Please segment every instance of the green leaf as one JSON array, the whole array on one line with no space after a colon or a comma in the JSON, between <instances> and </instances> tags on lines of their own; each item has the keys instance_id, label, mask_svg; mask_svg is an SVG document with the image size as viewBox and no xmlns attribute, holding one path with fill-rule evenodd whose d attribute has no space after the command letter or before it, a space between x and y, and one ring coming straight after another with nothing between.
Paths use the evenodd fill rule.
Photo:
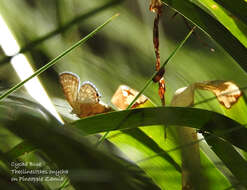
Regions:
<instances>
[{"instance_id":1,"label":"green leaf","mask_svg":"<svg viewBox=\"0 0 247 190\"><path fill-rule=\"evenodd\" d=\"M10 122L20 114L25 113L34 117L38 117L43 120L48 121L54 125L55 126L60 126L61 124L58 120L54 118L54 116L43 107L41 105L27 99L28 97L27 98L23 98L24 95L10 95L2 101L0 103L0 126L4 126L8 123ZM5 157L6 157L10 160L14 160L18 158L20 156L27 152L27 153L36 149L37 147L34 146L27 141L21 141L23 142L17 144L14 148L5 153ZM19 142L20 142L20 139L13 139L14 143Z\"/></svg>"},{"instance_id":2,"label":"green leaf","mask_svg":"<svg viewBox=\"0 0 247 190\"><path fill-rule=\"evenodd\" d=\"M243 116L241 112L245 112L246 108L245 102L243 100L243 96L232 105L227 101L232 100L230 101L237 100L233 98L229 98L231 93L241 94L236 84L223 81L209 81L201 83L199 82L192 84L188 87L177 90L172 100L171 105L176 106L187 106L194 105L194 99L195 89L198 88L204 90L209 90L216 94L218 100L225 101L223 105L219 103L224 111L229 115L229 113L234 114L235 118L243 118L240 116ZM210 136L206 140L212 149L226 165L238 180L242 182L246 177L244 173L246 173L246 161L244 161L240 154L237 153L230 143L223 141L219 138L215 136L206 134L203 136ZM199 152L199 148L198 144L194 144L194 145L186 149L182 149L182 170L184 174L183 180L183 184L187 184L198 189L200 187L196 185L202 184L202 188L208 189L206 180L201 177L205 173L201 171L200 163L200 159L198 157ZM177 129L177 132L179 136L179 141L181 141L181 144L186 144L197 141L198 137L196 133L193 129L187 127L183 128L182 127ZM219 97L219 92L215 91L216 90L224 90L223 96ZM240 164L244 172L237 171ZM233 113L239 110L238 117ZM208 155L210 151L208 150L204 152ZM226 88L227 84L231 86L231 87ZM229 155L234 155L235 158L233 158ZM224 95L229 97L222 98ZM242 121L239 123L247 123ZM229 174L225 176L229 178ZM236 109L237 107L241 110ZM228 109L225 108L228 107Z\"/></svg>"},{"instance_id":3,"label":"green leaf","mask_svg":"<svg viewBox=\"0 0 247 190\"><path fill-rule=\"evenodd\" d=\"M230 31L233 36L235 36L247 49L247 25L240 20L231 15L231 12L230 12L226 10L220 5L215 2L216 1L210 0L200 0L195 2L205 7L216 19ZM236 5L238 4L234 3L236 7ZM246 4L245 2L245 6L246 8Z\"/></svg>"},{"instance_id":4,"label":"green leaf","mask_svg":"<svg viewBox=\"0 0 247 190\"><path fill-rule=\"evenodd\" d=\"M159 179L154 171L154 169L146 168L151 162L157 164L161 169L165 166L169 168L176 165L173 165L165 155L170 155L169 147L179 147L176 149L181 150L189 148L193 145L201 141L199 140L191 143L178 146L171 136L173 134L168 131L168 138L171 140L164 140L164 132L161 126L157 126L157 124L172 125L179 125L181 129L185 126L199 128L203 127L203 129L226 139L233 143L239 140L237 136L234 141L229 130L235 127L237 134L235 135L240 137L246 145L245 135L241 134L240 133L246 133L246 129L237 122L217 113L199 109L176 107L161 107L157 108L147 108L132 110L131 113L126 111L111 113L99 116L84 119L75 122L74 125L82 130L83 132L92 133L96 132L94 126L98 127L99 131L105 131L105 128L110 129L116 129L116 125L125 134L120 134L117 131L110 140L122 150L124 150L127 145L138 148L137 155L139 151L143 154L155 155L156 154L149 151L155 151L155 147L154 143L150 144L150 137L160 146L166 150L161 152L155 156L150 156L151 160L147 159L144 163L139 162L134 156L129 156L134 160L148 173L152 176L155 181L163 187L170 187L167 189L182 188L174 186L174 184L165 182ZM222 176L218 173L216 176L217 171L203 153L201 153L201 158L203 169L201 175L206 177L208 182L204 181L207 185L203 187L214 189L214 184L219 184L223 185ZM169 176L169 172L165 175L160 174L165 179L169 180L174 179L175 176L179 177L181 175L174 173ZM148 125L155 125L141 128L148 137L144 137L143 132L136 131L135 128L139 126L145 126ZM173 153L172 155L173 160L179 163L178 159L178 155ZM193 184L202 184L197 179ZM238 134L239 126L243 131L239 133ZM125 129L134 128L134 131ZM125 153L128 155L128 147ZM245 148L243 144L241 148ZM151 148L148 151L147 147ZM163 159L159 156L164 156ZM162 161L164 158L166 162ZM117 117L118 113L120 118ZM202 178L198 176L200 180ZM226 188L227 186L221 187Z\"/></svg>"},{"instance_id":5,"label":"green leaf","mask_svg":"<svg viewBox=\"0 0 247 190\"><path fill-rule=\"evenodd\" d=\"M232 15L233 17L235 16L247 25L247 2L243 0L235 0L233 4L231 0L213 0L222 6L234 15Z\"/></svg>"},{"instance_id":6,"label":"green leaf","mask_svg":"<svg viewBox=\"0 0 247 190\"><path fill-rule=\"evenodd\" d=\"M51 38L68 30L75 25L84 21L92 16L93 16L109 8L110 7L120 4L124 0L112 0L102 5L89 11L85 13L83 13L74 18L73 19L52 31L51 31L44 35L37 38L21 47L19 53L24 53L31 50L35 47L47 40ZM3 64L10 61L13 56L7 56L0 59L0 64Z\"/></svg>"},{"instance_id":7,"label":"green leaf","mask_svg":"<svg viewBox=\"0 0 247 190\"><path fill-rule=\"evenodd\" d=\"M38 75L42 73L49 68L54 65L63 57L67 54L71 52L74 49L80 45L85 43L87 40L91 38L100 30L106 25L110 22L116 17L120 15L118 14L116 14L110 18L103 23L103 24L99 26L86 36L77 42L69 48L52 60L42 67L36 71L30 76L24 80L20 82L2 94L0 96L0 101L2 100L10 94L12 93L21 87L27 82L31 79Z\"/></svg>"},{"instance_id":8,"label":"green leaf","mask_svg":"<svg viewBox=\"0 0 247 190\"><path fill-rule=\"evenodd\" d=\"M188 19L194 24L200 28L203 31L209 35L225 49L238 63L246 72L247 70L247 48L234 36L218 21L199 7L187 0L182 1L180 0L163 0L163 2L167 4L176 10L181 14Z\"/></svg>"},{"instance_id":9,"label":"green leaf","mask_svg":"<svg viewBox=\"0 0 247 190\"><path fill-rule=\"evenodd\" d=\"M138 189L157 190L159 189L139 168L123 159L117 157L113 155L109 155L95 149L95 147L90 145L83 137L79 136L73 130L51 125L46 121L37 117L34 117L27 114L20 114L15 120L7 124L8 129L19 136L27 140L45 153L53 162L57 164L58 169L68 170L68 176L72 185L78 190L86 188L91 190L96 189L127 189L134 190Z\"/></svg>"},{"instance_id":10,"label":"green leaf","mask_svg":"<svg viewBox=\"0 0 247 190\"><path fill-rule=\"evenodd\" d=\"M94 117L90 117L76 121L72 125L77 128L82 130L84 133L93 134L110 130L121 130L139 127L139 126L156 125L163 125L170 126L168 125L187 126L204 130L210 132L215 135L223 138L227 140L236 146L246 151L247 151L247 142L246 138L247 133L247 129L243 126L237 122L220 114L211 111L194 108L172 107L159 107L155 108L143 108L110 113L106 114L101 114Z\"/></svg>"},{"instance_id":11,"label":"green leaf","mask_svg":"<svg viewBox=\"0 0 247 190\"><path fill-rule=\"evenodd\" d=\"M189 145L179 146L173 139L173 135L168 130L168 139L164 141L164 126L151 126L149 127L145 127L141 129L134 128L130 130L124 130L122 134L117 131L112 131L108 139L116 145L129 158L140 166L160 187L168 189L176 189L181 188L181 184L173 182L181 180L180 154L179 150L191 146ZM18 126L30 126L22 122L27 121L31 126L36 126L35 121L31 122L33 120L39 119L47 124L52 123L52 126L59 126L58 120L46 119L53 116L49 116L50 113L45 111L41 106L24 99L10 96L1 103L0 110L1 113L6 113L7 110L11 112L14 118L19 118L21 113L27 113L23 117L32 117L29 119L23 119L24 121L17 120ZM209 160L202 156L203 166L205 165L205 171L209 181L213 184L217 184L218 187L226 188L228 184L224 178L215 168ZM35 150L40 150L40 145L34 144L29 138L25 138L26 140L19 144L9 151L5 153L5 156L12 160L25 153ZM46 140L50 134L51 135L50 140L55 141L49 143L57 145L53 145L58 147L61 143L55 144L60 141L50 132L46 132ZM5 127L14 121L10 118L5 118L4 120L0 120ZM33 131L29 130L30 135L39 136L40 132L34 127ZM91 117L98 121L97 117L107 117L108 114ZM61 144L63 151L69 153L65 148L63 144ZM124 112L116 112L113 114L121 114ZM99 129L101 129L101 125L97 124ZM112 121L111 119L108 124L111 125ZM49 149L50 145L46 145ZM85 120L91 119L89 117ZM79 139L84 138L80 136ZM22 127L19 128L23 131ZM136 110L142 110L141 108ZM84 119L78 122L84 121ZM158 121L154 123L160 123ZM58 127L58 130L62 127ZM39 123L43 123L38 121L37 121Z\"/></svg>"},{"instance_id":12,"label":"green leaf","mask_svg":"<svg viewBox=\"0 0 247 190\"><path fill-rule=\"evenodd\" d=\"M12 180L15 178L12 177L16 177L12 172L13 167L11 167L11 164L12 160L9 160L1 151L0 154L0 162L1 160L0 169L0 185L2 189L24 190L35 189L43 190L47 190L51 189L46 187L48 186L45 186L38 182L37 183L33 183L29 181L21 181L17 178L14 179L18 179L16 180ZM22 167L23 170L28 168L26 168L26 167Z\"/></svg>"},{"instance_id":13,"label":"green leaf","mask_svg":"<svg viewBox=\"0 0 247 190\"><path fill-rule=\"evenodd\" d=\"M246 182L247 176L247 162L236 150L230 143L220 139L221 138L207 138L207 135L205 135L205 139L208 144L217 155L223 162L236 178L237 179L238 179L240 183L246 187L247 187L247 180Z\"/></svg>"},{"instance_id":14,"label":"green leaf","mask_svg":"<svg viewBox=\"0 0 247 190\"><path fill-rule=\"evenodd\" d=\"M29 142L27 141L22 141L22 142L18 144L13 148L9 151L5 153L5 156L9 158L10 160L14 160L17 159L17 158L25 153L28 153L35 150L36 149L38 148L34 146Z\"/></svg>"},{"instance_id":15,"label":"green leaf","mask_svg":"<svg viewBox=\"0 0 247 190\"><path fill-rule=\"evenodd\" d=\"M194 27L185 37L178 45L174 50L169 56L166 60L161 66L159 71L155 71L152 76L151 76L149 80L147 80L147 81L143 87L140 91L135 97L132 101L128 106L126 109L127 110L131 108L132 106L136 101L143 93L146 89L152 82L152 80L160 71L160 70L164 69L164 68L166 65L176 54L182 47L187 40L193 32L194 31ZM110 132L106 132L102 137L97 144L97 146L101 144L99 143L102 143L109 133Z\"/></svg>"},{"instance_id":16,"label":"green leaf","mask_svg":"<svg viewBox=\"0 0 247 190\"><path fill-rule=\"evenodd\" d=\"M0 103L0 125L8 129L25 140L3 155L1 159L5 158L9 159L8 163L9 163L25 152L29 152L35 148L44 152L50 159L50 161L58 165L60 169L69 169L69 179L76 189L82 189L86 187L90 189L114 189L116 186L119 189L159 189L145 173L139 168L136 165L114 155L109 155L98 150L93 146L83 137L71 129L58 126L62 125L47 111L40 105L25 99L13 96L10 96ZM6 189L11 188L8 185ZM78 182L78 176L79 175L80 179Z\"/></svg>"}]
</instances>

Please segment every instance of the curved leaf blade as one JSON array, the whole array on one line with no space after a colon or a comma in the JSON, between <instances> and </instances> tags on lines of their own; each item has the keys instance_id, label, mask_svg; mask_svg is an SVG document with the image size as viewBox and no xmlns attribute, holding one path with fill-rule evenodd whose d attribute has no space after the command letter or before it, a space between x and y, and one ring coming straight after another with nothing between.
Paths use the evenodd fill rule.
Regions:
<instances>
[{"instance_id":1,"label":"curved leaf blade","mask_svg":"<svg viewBox=\"0 0 247 190\"><path fill-rule=\"evenodd\" d=\"M244 159L229 142L224 141L219 138L207 138L207 135L205 135L205 139L208 144L217 155L229 169L240 183L246 187L247 187L247 180L246 182L247 176L247 163Z\"/></svg>"},{"instance_id":2,"label":"curved leaf blade","mask_svg":"<svg viewBox=\"0 0 247 190\"><path fill-rule=\"evenodd\" d=\"M246 151L247 151L247 129L243 126L237 122L220 114L211 111L200 109L194 108L172 107L159 107L155 108L142 108L138 109L115 112L105 114L101 114L94 117L90 117L76 121L71 125L77 128L88 134L93 134L110 130L121 130L135 128L140 126L161 125L167 125L186 126L204 130L209 132L215 135L223 138L227 140L236 146Z\"/></svg>"},{"instance_id":3,"label":"curved leaf blade","mask_svg":"<svg viewBox=\"0 0 247 190\"><path fill-rule=\"evenodd\" d=\"M247 49L244 45L239 42L237 38L232 35L220 22L215 19L210 15L200 8L198 7L194 4L187 0L183 1L177 0L163 0L164 3L170 6L175 9L181 14L192 22L202 30L209 35L225 49L238 63L246 72L247 70Z\"/></svg>"},{"instance_id":4,"label":"curved leaf blade","mask_svg":"<svg viewBox=\"0 0 247 190\"><path fill-rule=\"evenodd\" d=\"M153 183L151 179L144 174L142 170L135 165L113 155L109 155L96 149L92 146L84 139L73 131L65 128L54 126L42 119L25 114L20 114L16 119L7 124L8 129L17 135L27 140L46 154L58 167L60 169L68 170L68 176L72 185L77 189L84 189L85 187L88 189L117 189L123 189L137 190L139 189L154 190L160 189Z\"/></svg>"}]
</instances>

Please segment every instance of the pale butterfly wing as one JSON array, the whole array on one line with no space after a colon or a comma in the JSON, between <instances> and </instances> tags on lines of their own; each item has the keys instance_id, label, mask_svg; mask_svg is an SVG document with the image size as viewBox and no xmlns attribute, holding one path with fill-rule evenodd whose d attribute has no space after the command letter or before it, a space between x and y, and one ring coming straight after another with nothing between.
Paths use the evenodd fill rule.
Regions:
<instances>
[{"instance_id":1,"label":"pale butterfly wing","mask_svg":"<svg viewBox=\"0 0 247 190\"><path fill-rule=\"evenodd\" d=\"M60 83L61 83L64 94L67 100L74 110L74 107L75 109L77 102L76 104L77 98L79 85L80 81L79 77L74 74L68 72L64 72L59 75Z\"/></svg>"},{"instance_id":2,"label":"pale butterfly wing","mask_svg":"<svg viewBox=\"0 0 247 190\"><path fill-rule=\"evenodd\" d=\"M99 102L99 98L100 96L97 89L91 82L87 81L88 82L84 82L81 86L77 96L77 102L81 104L95 104Z\"/></svg>"},{"instance_id":3,"label":"pale butterfly wing","mask_svg":"<svg viewBox=\"0 0 247 190\"><path fill-rule=\"evenodd\" d=\"M92 83L87 81L87 82L82 83L82 84L79 90L79 86L80 80L78 76L72 73L68 72L65 72L60 74L60 82L62 86L65 96L67 100L72 107L73 108L73 112L77 114L77 116L81 118L106 112L111 111L111 108L100 103L99 102L100 95L97 89Z\"/></svg>"}]
</instances>

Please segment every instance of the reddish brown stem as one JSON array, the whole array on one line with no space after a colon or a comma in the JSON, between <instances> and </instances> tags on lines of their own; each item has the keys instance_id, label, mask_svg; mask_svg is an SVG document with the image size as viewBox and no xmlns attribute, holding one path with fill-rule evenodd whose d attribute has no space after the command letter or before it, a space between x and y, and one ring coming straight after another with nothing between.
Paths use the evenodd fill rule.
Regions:
<instances>
[{"instance_id":1,"label":"reddish brown stem","mask_svg":"<svg viewBox=\"0 0 247 190\"><path fill-rule=\"evenodd\" d=\"M154 20L153 35L153 41L155 53L156 58L156 62L155 66L157 72L158 71L160 70L160 60L159 43L159 21L161 13L161 6L158 12L157 10L157 12L156 16ZM154 80L154 82L159 82L158 94L159 94L161 101L161 102L164 107L165 103L165 81L163 77L164 73L165 73L165 69L162 69L162 71L158 73L158 74Z\"/></svg>"},{"instance_id":2,"label":"reddish brown stem","mask_svg":"<svg viewBox=\"0 0 247 190\"><path fill-rule=\"evenodd\" d=\"M155 13L156 13L155 20L154 18L153 35L153 41L156 59L156 62L155 67L156 71L160 71L157 74L153 79L154 82L159 82L158 94L159 94L163 107L165 104L165 81L163 77L164 73L165 73L165 69L160 69L160 61L159 42L159 20L162 13L162 1L160 0L151 0L149 10Z\"/></svg>"},{"instance_id":3,"label":"reddish brown stem","mask_svg":"<svg viewBox=\"0 0 247 190\"><path fill-rule=\"evenodd\" d=\"M160 14L156 14L156 16L154 20L153 33L153 41L154 47L156 58L156 63L155 68L156 66L156 70L157 72L160 68L160 59L159 44L159 22Z\"/></svg>"}]
</instances>

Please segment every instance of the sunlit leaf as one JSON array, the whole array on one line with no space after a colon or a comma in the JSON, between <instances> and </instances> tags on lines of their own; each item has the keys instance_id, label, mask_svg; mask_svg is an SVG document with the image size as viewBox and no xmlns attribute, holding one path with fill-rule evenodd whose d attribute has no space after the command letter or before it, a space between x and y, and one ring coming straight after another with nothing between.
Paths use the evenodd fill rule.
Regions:
<instances>
[{"instance_id":1,"label":"sunlit leaf","mask_svg":"<svg viewBox=\"0 0 247 190\"><path fill-rule=\"evenodd\" d=\"M247 69L246 64L247 56L247 50L245 46L240 42L238 41L237 36L233 36L220 22L215 19L210 15L200 8L193 3L192 2L194 1L184 0L186 1L174 0L162 0L162 1L175 9L181 14L191 21L201 29L209 35L225 49L241 66L246 72ZM229 25L225 27L231 27Z\"/></svg>"}]
</instances>

